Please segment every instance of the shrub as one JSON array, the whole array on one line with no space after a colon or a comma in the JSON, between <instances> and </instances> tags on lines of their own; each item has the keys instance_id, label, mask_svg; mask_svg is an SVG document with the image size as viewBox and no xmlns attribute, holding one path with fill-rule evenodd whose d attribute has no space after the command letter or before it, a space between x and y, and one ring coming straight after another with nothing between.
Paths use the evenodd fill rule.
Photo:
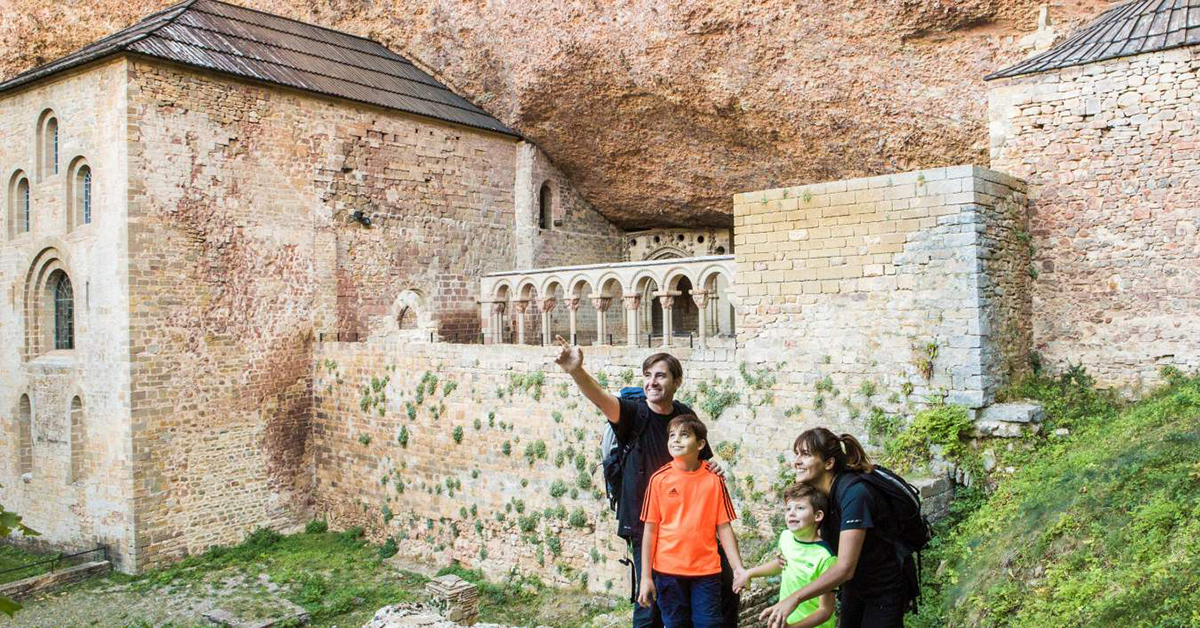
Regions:
<instances>
[{"instance_id":1,"label":"shrub","mask_svg":"<svg viewBox=\"0 0 1200 628\"><path fill-rule=\"evenodd\" d=\"M462 442L464 434L463 428L460 426L456 426L452 432L452 437L456 444L460 444Z\"/></svg>"},{"instance_id":2,"label":"shrub","mask_svg":"<svg viewBox=\"0 0 1200 628\"><path fill-rule=\"evenodd\" d=\"M380 558L385 559L389 558L395 555L398 550L396 541L394 537L389 536L386 540L384 544L380 546L378 553Z\"/></svg>"},{"instance_id":3,"label":"shrub","mask_svg":"<svg viewBox=\"0 0 1200 628\"><path fill-rule=\"evenodd\" d=\"M576 528L585 528L588 524L588 519L583 509L581 508L577 508L571 512L568 521L569 525Z\"/></svg>"},{"instance_id":4,"label":"shrub","mask_svg":"<svg viewBox=\"0 0 1200 628\"><path fill-rule=\"evenodd\" d=\"M560 479L556 479L551 484L549 491L551 497L556 499L567 493L568 489L565 483Z\"/></svg>"},{"instance_id":5,"label":"shrub","mask_svg":"<svg viewBox=\"0 0 1200 628\"><path fill-rule=\"evenodd\" d=\"M316 534L325 533L328 529L328 524L326 520L322 519L313 519L308 522L305 527L305 534Z\"/></svg>"}]
</instances>

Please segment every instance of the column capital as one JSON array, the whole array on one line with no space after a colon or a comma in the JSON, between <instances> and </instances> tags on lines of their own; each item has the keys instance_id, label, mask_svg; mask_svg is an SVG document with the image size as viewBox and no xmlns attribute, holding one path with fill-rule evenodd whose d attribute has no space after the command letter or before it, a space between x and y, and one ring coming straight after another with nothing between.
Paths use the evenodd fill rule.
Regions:
<instances>
[{"instance_id":1,"label":"column capital","mask_svg":"<svg viewBox=\"0 0 1200 628\"><path fill-rule=\"evenodd\" d=\"M499 314L503 314L507 308L508 301L495 301L491 303L491 308L493 313Z\"/></svg>"},{"instance_id":2,"label":"column capital","mask_svg":"<svg viewBox=\"0 0 1200 628\"><path fill-rule=\"evenodd\" d=\"M673 309L676 297L680 293L659 293L657 296L663 309Z\"/></svg>"},{"instance_id":3,"label":"column capital","mask_svg":"<svg viewBox=\"0 0 1200 628\"><path fill-rule=\"evenodd\" d=\"M528 308L531 301L526 299L522 299L520 300L515 300L512 302L515 308L519 313L524 314Z\"/></svg>"},{"instance_id":4,"label":"column capital","mask_svg":"<svg viewBox=\"0 0 1200 628\"><path fill-rule=\"evenodd\" d=\"M552 297L542 299L540 303L541 309L543 313L547 313L555 309L557 302L557 298Z\"/></svg>"},{"instance_id":5,"label":"column capital","mask_svg":"<svg viewBox=\"0 0 1200 628\"><path fill-rule=\"evenodd\" d=\"M581 304L582 299L578 297L573 297L565 299L565 305L568 310L572 312L576 312Z\"/></svg>"},{"instance_id":6,"label":"column capital","mask_svg":"<svg viewBox=\"0 0 1200 628\"><path fill-rule=\"evenodd\" d=\"M631 311L639 309L641 304L641 295L634 295L630 296L624 296L622 297L625 309Z\"/></svg>"},{"instance_id":7,"label":"column capital","mask_svg":"<svg viewBox=\"0 0 1200 628\"><path fill-rule=\"evenodd\" d=\"M610 297L597 297L591 299L593 305L596 310L600 312L605 312L611 306L612 298Z\"/></svg>"},{"instance_id":8,"label":"column capital","mask_svg":"<svg viewBox=\"0 0 1200 628\"><path fill-rule=\"evenodd\" d=\"M710 292L702 290L695 290L691 295L698 308L703 309L708 305L711 296L714 296Z\"/></svg>"}]
</instances>

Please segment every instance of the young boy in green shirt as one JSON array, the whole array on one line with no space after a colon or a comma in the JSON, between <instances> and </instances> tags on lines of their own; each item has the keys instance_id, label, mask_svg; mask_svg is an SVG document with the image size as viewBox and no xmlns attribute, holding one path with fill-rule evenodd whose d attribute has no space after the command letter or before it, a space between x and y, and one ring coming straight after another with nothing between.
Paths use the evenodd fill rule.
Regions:
<instances>
[{"instance_id":1,"label":"young boy in green shirt","mask_svg":"<svg viewBox=\"0 0 1200 628\"><path fill-rule=\"evenodd\" d=\"M797 483L788 487L783 494L787 530L782 531L778 543L779 555L758 566L743 572L734 582L733 589L739 593L752 578L782 574L779 599L785 598L808 584L834 565L836 559L827 544L818 538L818 527L828 509L827 496L807 485ZM834 628L834 596L831 592L801 603L787 619L787 628Z\"/></svg>"}]
</instances>

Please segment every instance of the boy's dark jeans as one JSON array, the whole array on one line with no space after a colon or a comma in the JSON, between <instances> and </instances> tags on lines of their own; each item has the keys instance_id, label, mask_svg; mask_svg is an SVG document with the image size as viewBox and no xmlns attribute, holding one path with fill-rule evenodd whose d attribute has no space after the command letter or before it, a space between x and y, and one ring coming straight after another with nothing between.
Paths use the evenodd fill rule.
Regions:
<instances>
[{"instance_id":1,"label":"boy's dark jeans","mask_svg":"<svg viewBox=\"0 0 1200 628\"><path fill-rule=\"evenodd\" d=\"M657 603L653 604L650 609L643 608L635 602L638 594L637 588L641 575L641 538L629 539L634 568L633 585L634 610L632 621L633 628L661 628L664 623ZM721 576L722 582L722 589L724 597L722 603L725 628L737 628L738 624L739 602L739 595L732 593L733 572L722 548L718 548L722 570Z\"/></svg>"},{"instance_id":2,"label":"boy's dark jeans","mask_svg":"<svg viewBox=\"0 0 1200 628\"><path fill-rule=\"evenodd\" d=\"M655 573L654 580L659 608L666 628L722 628L725 624L722 612L722 582L720 573L707 576L677 576Z\"/></svg>"}]
</instances>

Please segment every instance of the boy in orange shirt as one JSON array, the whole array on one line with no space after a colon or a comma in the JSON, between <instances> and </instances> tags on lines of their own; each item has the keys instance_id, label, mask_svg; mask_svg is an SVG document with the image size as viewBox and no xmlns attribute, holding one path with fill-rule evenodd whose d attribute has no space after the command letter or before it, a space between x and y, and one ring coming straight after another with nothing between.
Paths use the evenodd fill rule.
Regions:
<instances>
[{"instance_id":1,"label":"boy in orange shirt","mask_svg":"<svg viewBox=\"0 0 1200 628\"><path fill-rule=\"evenodd\" d=\"M721 567L717 546L718 538L734 571L735 579L742 576L744 569L730 522L737 517L723 480L700 462L698 457L707 442L707 428L695 415L683 414L672 419L668 426L668 450L674 459L650 477L641 517L645 524L642 546L642 572L638 604L647 608L657 599L665 627L690 626L697 628L718 628L722 625L721 600Z\"/></svg>"}]
</instances>

